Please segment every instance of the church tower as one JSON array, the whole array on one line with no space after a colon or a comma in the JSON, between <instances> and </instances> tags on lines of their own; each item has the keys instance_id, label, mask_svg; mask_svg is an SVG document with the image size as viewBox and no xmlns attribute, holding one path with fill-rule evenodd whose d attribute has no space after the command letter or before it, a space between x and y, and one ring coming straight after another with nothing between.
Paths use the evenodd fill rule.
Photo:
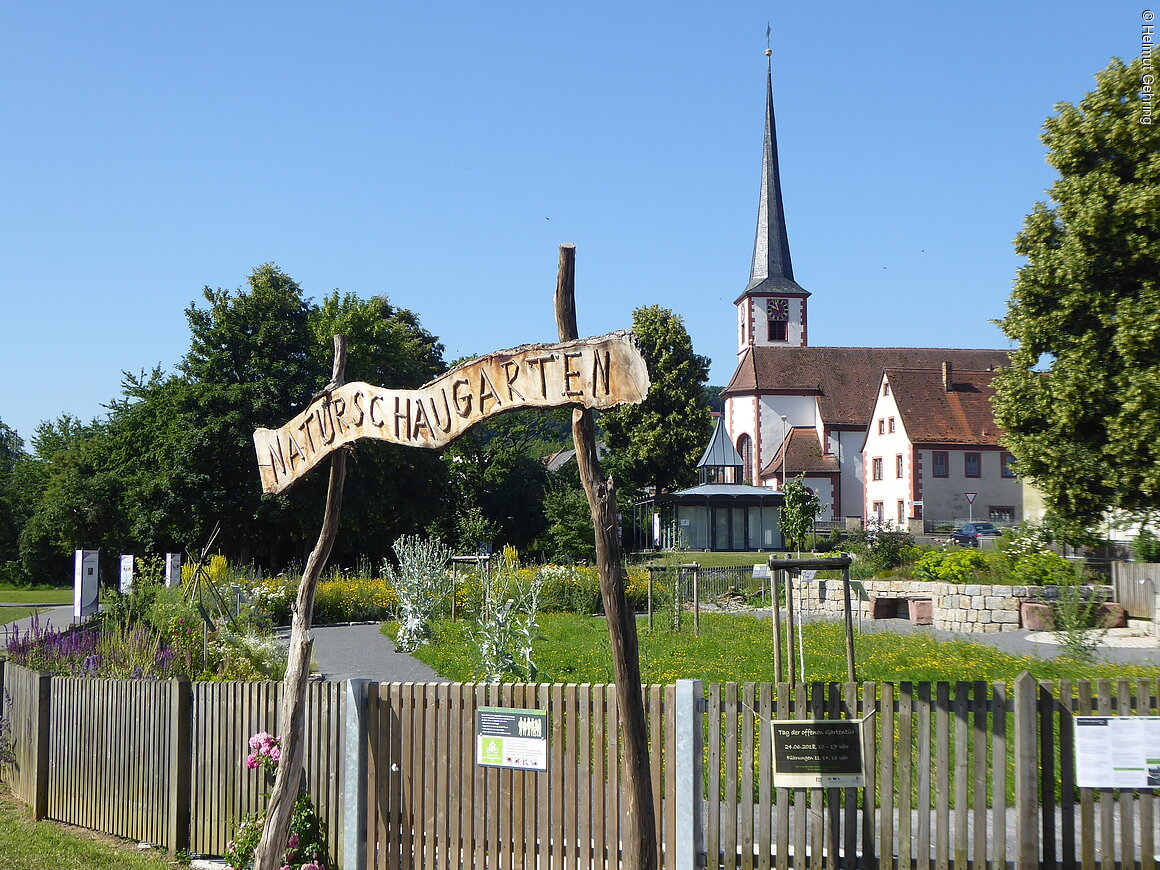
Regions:
<instances>
[{"instance_id":1,"label":"church tower","mask_svg":"<svg viewBox=\"0 0 1160 870\"><path fill-rule=\"evenodd\" d=\"M794 280L781 192L772 91L771 50L767 49L767 99L760 197L756 233L749 284L735 302L738 320L738 356L742 356L749 347L807 347L807 301L810 294Z\"/></svg>"}]
</instances>

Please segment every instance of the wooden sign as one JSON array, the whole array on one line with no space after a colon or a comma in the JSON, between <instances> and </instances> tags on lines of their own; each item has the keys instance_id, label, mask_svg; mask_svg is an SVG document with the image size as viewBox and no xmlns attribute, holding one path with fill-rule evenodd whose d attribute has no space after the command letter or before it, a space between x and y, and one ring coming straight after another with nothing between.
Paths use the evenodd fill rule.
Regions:
<instances>
[{"instance_id":1,"label":"wooden sign","mask_svg":"<svg viewBox=\"0 0 1160 870\"><path fill-rule=\"evenodd\" d=\"M601 409L642 402L649 388L648 370L633 335L625 330L598 337L550 345L529 345L488 355L460 365L416 390L393 390L355 381L321 393L305 410L279 429L257 429L253 435L264 492L282 493L333 451L362 437L375 438L409 446L436 448L446 445L475 424L500 413L528 407L545 408L564 406Z\"/></svg>"}]
</instances>

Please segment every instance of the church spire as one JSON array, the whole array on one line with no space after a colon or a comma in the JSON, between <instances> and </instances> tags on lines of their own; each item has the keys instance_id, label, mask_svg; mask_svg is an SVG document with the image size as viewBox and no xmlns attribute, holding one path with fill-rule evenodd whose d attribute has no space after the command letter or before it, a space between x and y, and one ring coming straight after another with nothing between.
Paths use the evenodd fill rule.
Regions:
<instances>
[{"instance_id":1,"label":"church spire","mask_svg":"<svg viewBox=\"0 0 1160 870\"><path fill-rule=\"evenodd\" d=\"M794 281L781 190L773 103L771 65L770 58L772 51L767 48L767 99L760 199L750 281L742 295L753 292L801 295L808 296L809 292Z\"/></svg>"}]
</instances>

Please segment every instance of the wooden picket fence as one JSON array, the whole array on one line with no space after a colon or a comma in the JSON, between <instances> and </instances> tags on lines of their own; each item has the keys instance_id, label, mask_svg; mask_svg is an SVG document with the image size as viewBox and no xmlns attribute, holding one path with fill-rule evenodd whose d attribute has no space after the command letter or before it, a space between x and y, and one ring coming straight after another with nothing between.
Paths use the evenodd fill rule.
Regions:
<instances>
[{"instance_id":1,"label":"wooden picket fence","mask_svg":"<svg viewBox=\"0 0 1160 870\"><path fill-rule=\"evenodd\" d=\"M368 700L368 866L373 868L492 867L508 869L617 867L622 834L620 791L622 740L614 687L602 685L515 685L371 683ZM477 708L486 706L546 709L551 733L547 773L487 768L475 764L475 721ZM669 716L675 687L654 685L643 688L649 729L652 788L663 867L671 866L675 825L662 811L674 805L664 797L675 789L672 766L665 764L673 749Z\"/></svg>"},{"instance_id":2,"label":"wooden picket fence","mask_svg":"<svg viewBox=\"0 0 1160 870\"><path fill-rule=\"evenodd\" d=\"M1003 870L1155 870L1160 807L1153 791L1077 788L1071 718L1078 715L1160 715L1157 680L1038 683L1025 674L1011 688L1001 683L707 684L644 687L661 869L832 870ZM622 742L613 686L348 683L311 684L307 717L307 781L328 830L333 866L395 870L492 867L502 870L571 870L619 865L625 830L620 799ZM11 791L41 816L198 853L220 854L237 820L260 807L264 783L243 765L248 736L262 729L277 733L279 685L268 683L197 684L59 678L0 663L16 761L0 771ZM857 789L778 789L772 784L771 719L862 719L867 785ZM547 772L486 769L475 763L475 712L481 705L545 710L550 728Z\"/></svg>"},{"instance_id":3,"label":"wooden picket fence","mask_svg":"<svg viewBox=\"0 0 1160 870\"><path fill-rule=\"evenodd\" d=\"M177 850L221 855L240 818L262 809L270 783L244 765L249 736L260 731L279 732L281 684L270 682L191 683L187 680L156 681L67 678L29 670L0 661L0 684L9 693L15 763L4 767L0 775L17 797L34 809L35 818L47 818ZM308 787L330 839L332 863L342 862L342 806L345 705L344 684L314 682L307 689L305 769Z\"/></svg>"}]
</instances>

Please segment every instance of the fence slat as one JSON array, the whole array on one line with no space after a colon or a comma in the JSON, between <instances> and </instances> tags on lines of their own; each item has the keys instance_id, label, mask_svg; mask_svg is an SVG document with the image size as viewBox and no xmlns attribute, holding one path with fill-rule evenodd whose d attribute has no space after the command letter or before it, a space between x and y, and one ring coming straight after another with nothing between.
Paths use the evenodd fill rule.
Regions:
<instances>
[{"instance_id":1,"label":"fence slat","mask_svg":"<svg viewBox=\"0 0 1160 870\"><path fill-rule=\"evenodd\" d=\"M1155 827L1153 790L1144 788L1139 795L1140 844L1141 870L1155 870ZM1137 715L1155 715L1157 710L1156 701L1153 691L1153 682L1145 678L1140 678L1137 685Z\"/></svg>"},{"instance_id":2,"label":"fence slat","mask_svg":"<svg viewBox=\"0 0 1160 870\"><path fill-rule=\"evenodd\" d=\"M721 842L724 868L739 868L738 835L738 818L739 784L738 777L739 719L738 684L730 682L725 685L725 788L724 792L725 812L722 827Z\"/></svg>"},{"instance_id":3,"label":"fence slat","mask_svg":"<svg viewBox=\"0 0 1160 870\"><path fill-rule=\"evenodd\" d=\"M1120 863L1123 868L1132 868L1136 867L1135 836L1136 790L1123 789L1119 791L1118 804L1120 823L1119 841L1121 850ZM1117 682L1116 694L1118 701L1118 710L1120 715L1131 715L1136 711L1132 696L1132 684L1130 680L1121 678Z\"/></svg>"},{"instance_id":4,"label":"fence slat","mask_svg":"<svg viewBox=\"0 0 1160 870\"><path fill-rule=\"evenodd\" d=\"M1102 867L1113 866L1116 859L1114 814L1115 802L1112 798L1113 793L1111 789L1102 789L1100 796L1100 862ZM1098 714L1102 716L1114 715L1112 684L1111 679L1101 679L1097 681L1098 704Z\"/></svg>"},{"instance_id":5,"label":"fence slat","mask_svg":"<svg viewBox=\"0 0 1160 870\"><path fill-rule=\"evenodd\" d=\"M759 796L758 823L756 836L758 846L757 865L759 870L770 870L772 849L771 825L772 737L769 723L772 718L772 686L768 683L762 683L759 690L759 701L757 741L759 746L758 769Z\"/></svg>"},{"instance_id":6,"label":"fence slat","mask_svg":"<svg viewBox=\"0 0 1160 870\"><path fill-rule=\"evenodd\" d=\"M880 771L878 781L878 791L880 795L879 827L880 833L878 852L881 867L885 870L896 870L899 866L895 859L895 833L894 804L895 792L894 761L896 749L895 734L895 686L889 682L880 686L879 715L875 718L879 721L878 736Z\"/></svg>"},{"instance_id":7,"label":"fence slat","mask_svg":"<svg viewBox=\"0 0 1160 870\"><path fill-rule=\"evenodd\" d=\"M986 867L987 855L987 809L988 805L987 782L988 759L987 754L988 721L987 717L988 701L988 687L984 681L973 682L971 703L973 720L972 735L973 780L972 785L973 811L972 817L973 829L972 852L976 867ZM999 778L999 791L1002 791L1005 775Z\"/></svg>"},{"instance_id":8,"label":"fence slat","mask_svg":"<svg viewBox=\"0 0 1160 870\"><path fill-rule=\"evenodd\" d=\"M775 788L776 811L775 822L776 840L776 870L789 870L790 806L789 790L785 788ZM777 683L777 719L782 720L790 720L794 708L792 693L792 688L788 683ZM799 856L799 861L805 856Z\"/></svg>"},{"instance_id":9,"label":"fence slat","mask_svg":"<svg viewBox=\"0 0 1160 870\"><path fill-rule=\"evenodd\" d=\"M954 861L956 867L966 867L968 836L968 789L970 781L969 769L968 705L969 683L959 680L955 686L955 692L953 704L954 730L954 792L955 798L954 817Z\"/></svg>"},{"instance_id":10,"label":"fence slat","mask_svg":"<svg viewBox=\"0 0 1160 870\"><path fill-rule=\"evenodd\" d=\"M898 844L898 868L909 868L914 854L912 818L912 789L914 785L912 759L912 751L915 744L914 733L914 685L909 682L901 682L900 687L899 702L898 811L899 819Z\"/></svg>"},{"instance_id":11,"label":"fence slat","mask_svg":"<svg viewBox=\"0 0 1160 870\"><path fill-rule=\"evenodd\" d=\"M949 803L950 793L949 768L950 764L949 741L949 684L940 681L936 686L935 727L936 740L935 751L936 782L935 815L935 870L948 870L950 853L948 828L950 819Z\"/></svg>"},{"instance_id":12,"label":"fence slat","mask_svg":"<svg viewBox=\"0 0 1160 870\"><path fill-rule=\"evenodd\" d=\"M754 800L753 761L755 757L754 737L755 721L754 710L756 694L756 685L749 681L742 686L741 697L741 780L739 805L741 829L740 835L741 863L742 870L753 870L754 862Z\"/></svg>"},{"instance_id":13,"label":"fence slat","mask_svg":"<svg viewBox=\"0 0 1160 870\"><path fill-rule=\"evenodd\" d=\"M931 773L932 769L931 734L931 723L932 707L931 688L929 683L920 683L918 687L919 700L917 722L917 741L918 751L916 760L918 783L915 808L917 812L917 831L915 843L918 870L931 867Z\"/></svg>"}]
</instances>

